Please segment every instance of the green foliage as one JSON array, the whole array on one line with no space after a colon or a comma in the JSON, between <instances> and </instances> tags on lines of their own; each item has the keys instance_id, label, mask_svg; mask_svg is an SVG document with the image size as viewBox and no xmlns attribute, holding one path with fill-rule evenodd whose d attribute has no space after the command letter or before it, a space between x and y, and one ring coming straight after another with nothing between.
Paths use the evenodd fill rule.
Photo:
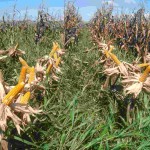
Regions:
<instances>
[{"instance_id":1,"label":"green foliage","mask_svg":"<svg viewBox=\"0 0 150 150\"><path fill-rule=\"evenodd\" d=\"M30 147L30 149L53 150L110 150L123 150L128 149L148 150L150 147L149 140L150 142L150 121L149 96L145 93L141 94L138 102L141 107L137 107L135 112L136 116L133 123L129 124L126 119L120 116L119 110L123 109L117 102L110 90L101 90L101 85L104 83L102 70L102 66L98 63L99 55L97 47L93 45L90 34L86 28L81 31L82 33L80 37L78 45L74 45L65 51L67 52L63 57L64 64L61 67L63 74L59 75L60 79L59 82L54 82L46 85L46 94L43 100L37 99L30 103L37 103L43 110L43 114L36 116L36 119L32 118L32 122L24 127L24 131L19 136L10 122L9 129L6 133L7 138L11 144L13 140L14 150L19 144L27 149ZM46 34L46 40L38 44L39 45L34 44L34 29L30 26L26 32L17 30L8 30L5 34L0 32L0 36L3 37L0 46L1 49L5 49L19 42L19 48L26 51L26 55L24 57L30 65L35 65L35 60L40 57L48 53L51 49L53 41L58 41L61 45L60 35ZM7 59L7 61L0 64L0 67L3 71L5 80L10 84L16 84L17 79L16 76L19 76L20 66L18 58L14 59ZM122 59L131 61L133 57L129 58L129 54L124 55L122 50L118 55L119 57L126 56ZM120 123L118 118L121 118Z\"/></svg>"}]
</instances>

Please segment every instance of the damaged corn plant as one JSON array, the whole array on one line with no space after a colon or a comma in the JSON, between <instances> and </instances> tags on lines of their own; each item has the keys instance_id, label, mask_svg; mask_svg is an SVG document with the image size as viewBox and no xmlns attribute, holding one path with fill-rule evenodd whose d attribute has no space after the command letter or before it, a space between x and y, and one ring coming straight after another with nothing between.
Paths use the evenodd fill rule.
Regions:
<instances>
[{"instance_id":1,"label":"damaged corn plant","mask_svg":"<svg viewBox=\"0 0 150 150\"><path fill-rule=\"evenodd\" d=\"M137 57L135 61L134 59L133 62L122 61L114 54L115 46L112 45L99 42L98 44L99 48L100 55L101 55L99 63L102 64L103 68L103 72L106 77L106 78L105 82L101 85L101 90L108 90L112 92L115 97L115 98L118 103L118 108L121 102L122 103L123 103L125 107L125 103L127 103L126 107L126 115L121 119L125 119L127 122L131 123L135 120L136 112L138 110L134 110L135 108L138 109L138 106L134 105L140 100L140 96L144 93L149 93L150 91L150 82L149 84L150 78L149 74L150 72L149 53L145 56L147 62L143 62L142 59ZM130 114L134 112L134 117Z\"/></svg>"},{"instance_id":2,"label":"damaged corn plant","mask_svg":"<svg viewBox=\"0 0 150 150\"><path fill-rule=\"evenodd\" d=\"M104 3L102 7L103 8L98 9L90 23L90 31L92 35L93 39L94 42L98 43L98 41L109 41L115 43L119 48L124 50L133 52L134 56L141 56L144 62L146 56L150 50L150 45L149 47L150 42L150 38L149 27L150 27L149 20L149 16L145 16L145 10L142 6L136 13L135 11L133 15L121 14L123 15L112 15L114 7L113 4L108 5L107 3Z\"/></svg>"},{"instance_id":3,"label":"damaged corn plant","mask_svg":"<svg viewBox=\"0 0 150 150\"><path fill-rule=\"evenodd\" d=\"M64 15L65 13L64 20L64 37L65 35L64 40L65 48L70 47L68 46L72 44L71 43L77 44L78 42L78 37L81 29L80 28L81 23L82 19L77 9L72 2L68 2L65 7L65 10Z\"/></svg>"},{"instance_id":4,"label":"damaged corn plant","mask_svg":"<svg viewBox=\"0 0 150 150\"><path fill-rule=\"evenodd\" d=\"M131 15L124 14L116 15L113 14L114 4L108 4L106 1L102 6L102 7L98 9L94 16L90 21L89 26L89 30L92 36L92 40L98 47L100 54L100 59L99 63L103 65L103 71L105 78L105 82L101 86L101 90L107 91L111 92L119 107L126 112L124 116L120 115L122 119L132 124L137 118L137 113L144 105L139 107L143 102L141 99L142 95L148 94L150 92L149 75L149 55L150 50L149 43L150 45L149 22L149 17L145 15L145 11L144 7L142 7ZM122 58L124 53L128 57L132 56L132 60L129 62L120 60L116 54L119 54Z\"/></svg>"},{"instance_id":5,"label":"damaged corn plant","mask_svg":"<svg viewBox=\"0 0 150 150\"><path fill-rule=\"evenodd\" d=\"M36 65L34 66L29 66L27 62L21 57L18 57L18 60L22 66L20 70L20 74L18 78L18 83L14 86L9 86L4 80L2 70L0 73L0 102L1 100L0 106L1 110L0 115L0 128L1 132L0 139L2 142L3 138L6 138L4 134L7 129L9 128L8 123L8 122L12 121L16 128L18 133L19 134L27 124L31 122L31 120L30 116L34 116L38 114L42 114L43 111L39 108L32 108L29 103L30 100L35 98L35 91L37 90L41 92L44 97L45 91L45 86L40 83L45 80L46 81L50 82L50 80L54 80L58 81L59 79L60 78L56 75L61 72L62 74L60 67L59 67L62 62L62 57L60 57L64 54L64 50L61 49L59 44L57 42L53 42L53 46L51 51L50 51L49 55L46 55L36 61ZM6 57L10 52L10 51L22 53L24 51L16 50L18 45L16 45L15 48L8 50L1 51L1 55L5 53L2 52L6 51ZM48 76L49 80L46 80Z\"/></svg>"}]
</instances>

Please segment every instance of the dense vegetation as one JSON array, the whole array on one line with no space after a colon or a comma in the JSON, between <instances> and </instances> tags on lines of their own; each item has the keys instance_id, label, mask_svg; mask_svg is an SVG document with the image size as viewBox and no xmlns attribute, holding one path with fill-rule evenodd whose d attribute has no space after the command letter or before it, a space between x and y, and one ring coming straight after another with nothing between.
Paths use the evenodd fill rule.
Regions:
<instances>
[{"instance_id":1,"label":"dense vegetation","mask_svg":"<svg viewBox=\"0 0 150 150\"><path fill-rule=\"evenodd\" d=\"M31 118L32 121L24 127L20 135L18 134L11 121L8 124L8 128L5 133L5 139L8 143L8 147L11 149L34 149L53 150L57 149L62 150L87 150L104 150L102 149L113 150L127 149L136 150L145 150L150 148L150 117L149 119L150 109L149 102L150 98L149 93L142 90L138 96L134 96L134 94L124 94L123 86L121 81L122 77L119 76L113 84L109 83L107 87L103 89L107 75L104 71L105 69L105 64L101 63L101 59L105 56L102 51L107 47L114 46L112 53L116 54L120 61L133 62L137 59L137 55L143 57L136 63L150 63L146 60L146 56L149 52L148 46L144 49L149 42L149 21L144 22L136 31L136 23L131 27L129 18L125 21L118 19L110 24L109 18L103 17L101 20L102 14L101 12L93 22L93 20L86 26L81 27L77 42L69 43L62 58L63 63L60 66L62 73L58 74L59 80L55 82L51 77L46 79L43 85L47 88L44 96L36 95L35 98L29 101L30 105L42 109L42 113ZM43 12L39 18L40 18L36 26L32 24L25 22L15 25L5 22L2 23L0 33L0 49L6 50L11 47L19 43L19 49L24 50L26 54L22 56L28 63L31 66L35 65L37 60L51 51L53 42L58 42L60 46L64 48L66 40L64 44L64 34L62 22L52 21L51 23L56 25L52 27L42 18ZM16 85L19 77L21 66L19 62L18 56L14 57L7 57L4 61L0 62L0 69L3 71L4 81L11 85ZM131 42L131 39L137 37L135 36L141 33L145 35L145 39L139 37L137 41ZM139 47L143 39L145 43L140 48L141 51L136 50L137 46ZM73 20L72 27L76 26L75 20ZM123 41L121 37L126 35L129 36L124 39ZM78 17L75 10L74 12L76 13L73 17ZM130 49L130 45L135 45L134 47ZM113 26L118 25L118 30ZM126 24L126 28L120 28ZM121 41L124 47L119 45ZM131 32L130 37L128 32ZM140 71L145 71L145 68ZM113 19L109 16L111 20Z\"/></svg>"}]
</instances>

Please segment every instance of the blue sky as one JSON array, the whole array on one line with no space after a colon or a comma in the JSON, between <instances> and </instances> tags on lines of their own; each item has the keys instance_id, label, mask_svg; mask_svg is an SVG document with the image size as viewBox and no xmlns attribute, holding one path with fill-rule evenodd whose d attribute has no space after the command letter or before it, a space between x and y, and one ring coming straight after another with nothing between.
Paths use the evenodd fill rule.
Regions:
<instances>
[{"instance_id":1,"label":"blue sky","mask_svg":"<svg viewBox=\"0 0 150 150\"><path fill-rule=\"evenodd\" d=\"M64 3L64 1L68 1L66 0L0 0L0 19L4 13L5 14L12 16L13 8L16 3L16 18L20 19L23 18L23 17L26 12L26 8L27 8L28 16L29 18L36 19L37 15L37 12L41 7L43 3L44 5L45 10L49 12L51 14L55 15L59 17L63 17ZM104 0L78 0L73 0L76 7L77 6L79 8L79 12L84 20L87 21L91 18L96 11L102 4ZM139 2L143 1L141 0L114 0L113 4L114 6L114 11L117 12L121 12L123 9L123 11L128 13L138 9L139 7ZM150 9L150 0L146 0L147 2L145 6L146 6L147 13ZM105 0L106 1L110 4L112 3L112 0Z\"/></svg>"}]
</instances>

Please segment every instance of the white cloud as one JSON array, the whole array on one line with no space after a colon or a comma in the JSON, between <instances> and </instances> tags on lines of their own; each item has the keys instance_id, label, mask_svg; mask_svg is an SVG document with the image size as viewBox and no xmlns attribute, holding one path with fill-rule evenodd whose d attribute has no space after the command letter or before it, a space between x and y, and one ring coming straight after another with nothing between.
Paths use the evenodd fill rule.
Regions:
<instances>
[{"instance_id":1,"label":"white cloud","mask_svg":"<svg viewBox=\"0 0 150 150\"><path fill-rule=\"evenodd\" d=\"M131 4L133 4L131 3L136 4L136 1L134 0L125 0L125 3Z\"/></svg>"},{"instance_id":2,"label":"white cloud","mask_svg":"<svg viewBox=\"0 0 150 150\"><path fill-rule=\"evenodd\" d=\"M145 18L148 18L146 19L150 18L150 13L146 13L144 14Z\"/></svg>"},{"instance_id":3,"label":"white cloud","mask_svg":"<svg viewBox=\"0 0 150 150\"><path fill-rule=\"evenodd\" d=\"M115 7L119 7L119 4L111 0L107 1L103 1L102 4L114 5L113 6Z\"/></svg>"},{"instance_id":4,"label":"white cloud","mask_svg":"<svg viewBox=\"0 0 150 150\"><path fill-rule=\"evenodd\" d=\"M97 8L100 7L101 4L101 0L71 0L75 2L76 6L83 7L94 6L95 7L96 5Z\"/></svg>"}]
</instances>

